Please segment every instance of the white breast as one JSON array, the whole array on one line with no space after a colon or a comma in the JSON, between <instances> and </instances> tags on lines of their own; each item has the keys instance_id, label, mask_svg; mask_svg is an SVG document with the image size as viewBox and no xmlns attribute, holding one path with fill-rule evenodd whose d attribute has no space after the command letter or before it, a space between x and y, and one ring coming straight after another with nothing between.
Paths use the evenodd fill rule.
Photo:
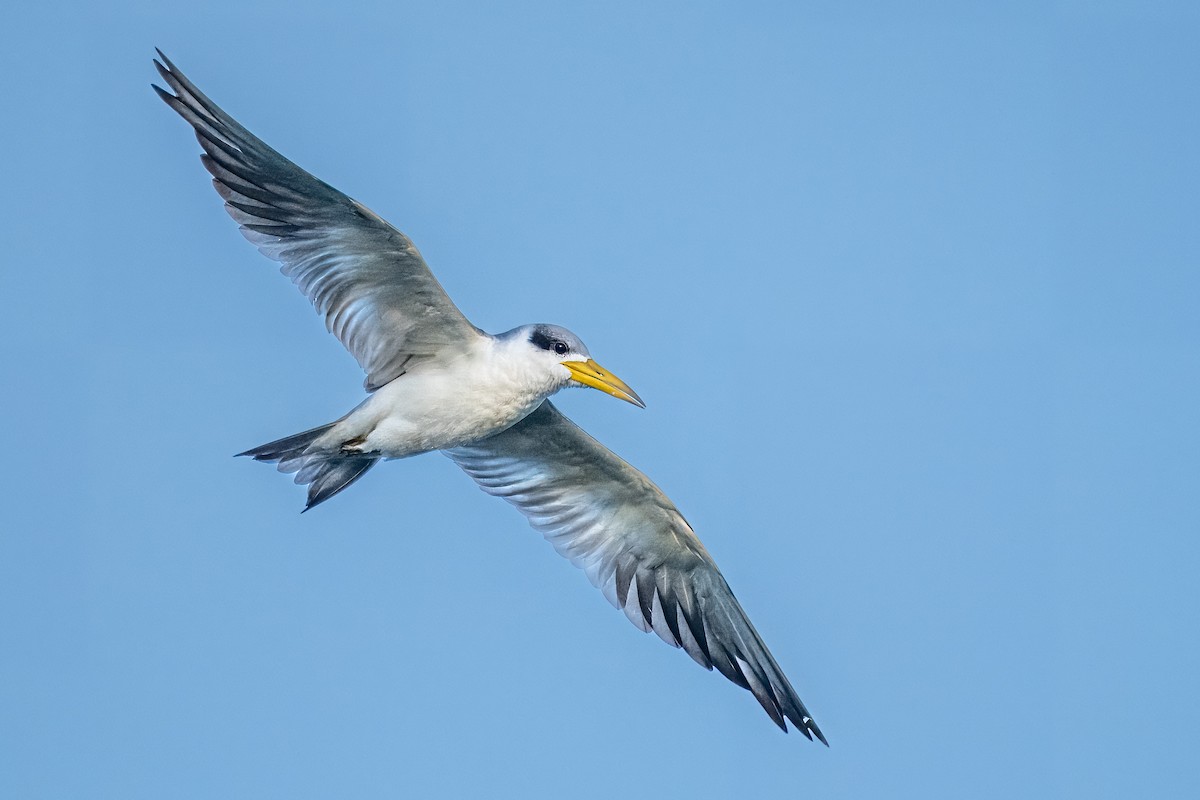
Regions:
<instances>
[{"instance_id":1,"label":"white breast","mask_svg":"<svg viewBox=\"0 0 1200 800\"><path fill-rule=\"evenodd\" d=\"M507 347L502 343L487 341L479 348L450 363L439 366L418 367L378 390L329 433L339 444L357 437L365 437L360 449L393 458L465 445L505 430L529 414L564 382L543 359L531 358L526 347Z\"/></svg>"}]
</instances>

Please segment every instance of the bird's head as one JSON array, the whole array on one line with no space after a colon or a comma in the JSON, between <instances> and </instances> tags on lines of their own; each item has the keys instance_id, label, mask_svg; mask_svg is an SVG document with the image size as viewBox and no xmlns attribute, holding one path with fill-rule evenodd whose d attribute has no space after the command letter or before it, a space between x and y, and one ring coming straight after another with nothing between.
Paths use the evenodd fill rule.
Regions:
<instances>
[{"instance_id":1,"label":"bird's head","mask_svg":"<svg viewBox=\"0 0 1200 800\"><path fill-rule=\"evenodd\" d=\"M544 362L561 380L561 388L574 385L594 388L643 408L646 404L625 382L603 368L592 358L586 346L578 336L563 327L549 324L536 324L519 329L525 336L525 340L534 353L534 357Z\"/></svg>"}]
</instances>

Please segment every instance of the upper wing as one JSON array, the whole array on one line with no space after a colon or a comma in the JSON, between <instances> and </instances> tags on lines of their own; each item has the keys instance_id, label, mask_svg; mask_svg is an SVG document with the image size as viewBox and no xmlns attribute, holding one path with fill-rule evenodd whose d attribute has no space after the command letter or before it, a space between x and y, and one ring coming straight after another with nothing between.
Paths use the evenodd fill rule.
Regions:
<instances>
[{"instance_id":1,"label":"upper wing","mask_svg":"<svg viewBox=\"0 0 1200 800\"><path fill-rule=\"evenodd\" d=\"M301 169L261 141L206 97L159 51L158 71L175 94L153 86L163 100L192 125L204 152L201 158L229 212L246 236L262 253L282 264L281 271L293 281L324 317L327 325L367 372L365 387L371 392L403 373L413 359L438 355L443 347L461 348L464 340L484 335L463 316L439 284L410 240L367 208Z\"/></svg>"},{"instance_id":2,"label":"upper wing","mask_svg":"<svg viewBox=\"0 0 1200 800\"><path fill-rule=\"evenodd\" d=\"M517 425L490 438L445 452L488 493L502 497L519 509L559 552L585 571L592 582L643 631L655 631L666 643L682 648L703 667L716 668L730 680L751 691L774 721L786 731L785 716L808 737L827 742L743 611L707 551L672 503L648 478L594 440L547 401Z\"/></svg>"}]
</instances>

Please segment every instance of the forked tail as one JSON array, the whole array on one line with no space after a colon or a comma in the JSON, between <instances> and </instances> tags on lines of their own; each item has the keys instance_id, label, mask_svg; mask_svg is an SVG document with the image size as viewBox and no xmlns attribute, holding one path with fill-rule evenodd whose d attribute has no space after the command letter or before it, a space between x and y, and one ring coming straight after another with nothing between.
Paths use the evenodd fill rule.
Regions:
<instances>
[{"instance_id":1,"label":"forked tail","mask_svg":"<svg viewBox=\"0 0 1200 800\"><path fill-rule=\"evenodd\" d=\"M305 511L330 498L349 486L359 478L379 460L380 456L363 454L349 454L309 451L312 443L336 423L332 423L271 442L238 454L250 457L257 461L278 464L277 469L284 473L296 473L294 482L299 485L308 485L308 493Z\"/></svg>"}]
</instances>

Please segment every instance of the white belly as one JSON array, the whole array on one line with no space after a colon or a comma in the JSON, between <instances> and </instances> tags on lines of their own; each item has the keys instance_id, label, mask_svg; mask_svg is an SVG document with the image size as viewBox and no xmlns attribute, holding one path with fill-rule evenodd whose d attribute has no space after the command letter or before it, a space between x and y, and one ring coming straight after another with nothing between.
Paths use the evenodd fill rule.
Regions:
<instances>
[{"instance_id":1,"label":"white belly","mask_svg":"<svg viewBox=\"0 0 1200 800\"><path fill-rule=\"evenodd\" d=\"M453 369L417 371L403 375L377 391L315 443L320 448L379 453L387 458L399 458L425 452L460 446L501 432L530 414L556 387L533 385L527 380L520 380L504 369L473 361L458 362Z\"/></svg>"}]
</instances>

